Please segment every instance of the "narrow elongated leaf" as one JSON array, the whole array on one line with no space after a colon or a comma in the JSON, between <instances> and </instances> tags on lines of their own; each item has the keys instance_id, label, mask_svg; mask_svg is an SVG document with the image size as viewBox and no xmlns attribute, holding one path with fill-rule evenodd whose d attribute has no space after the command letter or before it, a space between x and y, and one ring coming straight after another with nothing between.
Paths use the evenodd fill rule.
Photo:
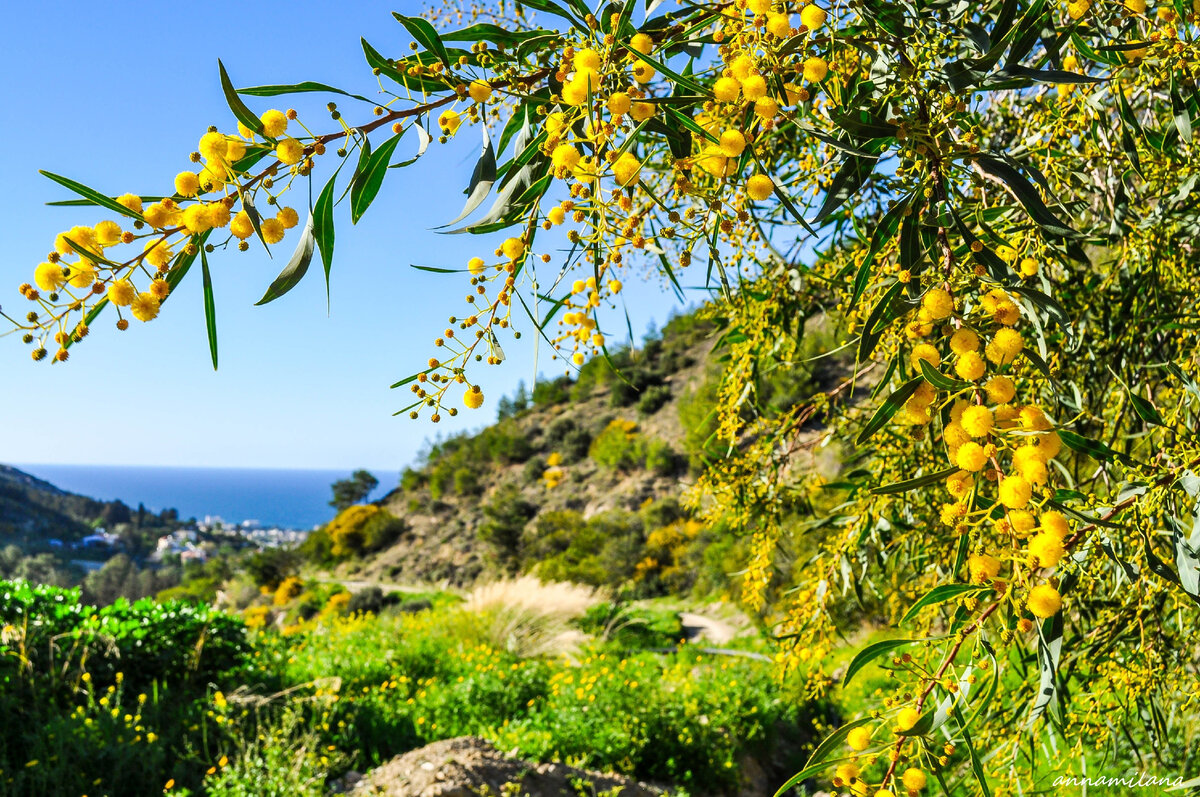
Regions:
<instances>
[{"instance_id":1,"label":"narrow elongated leaf","mask_svg":"<svg viewBox=\"0 0 1200 797\"><path fill-rule=\"evenodd\" d=\"M1099 441L1090 439L1069 430L1059 429L1057 432L1063 444L1073 450L1086 455L1098 461L1107 461L1115 459L1125 462L1131 462L1130 458Z\"/></svg>"},{"instance_id":2,"label":"narrow elongated leaf","mask_svg":"<svg viewBox=\"0 0 1200 797\"><path fill-rule=\"evenodd\" d=\"M312 213L313 229L313 236L320 251L324 269L327 292L327 307L329 302L330 286L330 275L335 242L335 227L333 219L334 202L333 197L337 177L340 172L340 167L330 178L319 195Z\"/></svg>"},{"instance_id":3,"label":"narrow elongated leaf","mask_svg":"<svg viewBox=\"0 0 1200 797\"><path fill-rule=\"evenodd\" d=\"M214 371L218 370L218 357L217 334L215 307L210 270L204 248L200 247L200 254L202 268L203 290L203 299L208 340Z\"/></svg>"},{"instance_id":4,"label":"narrow elongated leaf","mask_svg":"<svg viewBox=\"0 0 1200 797\"><path fill-rule=\"evenodd\" d=\"M991 587L968 584L946 584L935 587L927 593L910 607L901 620L902 624L914 618L926 607L939 604L973 594L982 594L991 590Z\"/></svg>"},{"instance_id":5,"label":"narrow elongated leaf","mask_svg":"<svg viewBox=\"0 0 1200 797\"><path fill-rule=\"evenodd\" d=\"M900 387L886 399L860 433L856 439L856 444L861 445L876 432L890 421L895 414L913 394L924 380L920 376L907 382Z\"/></svg>"},{"instance_id":6,"label":"narrow elongated leaf","mask_svg":"<svg viewBox=\"0 0 1200 797\"><path fill-rule=\"evenodd\" d=\"M380 189L392 155L404 132L389 139L370 155L365 164L361 165L355 174L351 189L351 222L356 224L376 197Z\"/></svg>"},{"instance_id":7,"label":"narrow elongated leaf","mask_svg":"<svg viewBox=\"0 0 1200 797\"><path fill-rule=\"evenodd\" d=\"M863 326L860 341L857 358L861 362L866 361L871 355L882 334L885 317L889 316L892 305L903 289L903 283L896 282L887 290L872 310Z\"/></svg>"},{"instance_id":8,"label":"narrow elongated leaf","mask_svg":"<svg viewBox=\"0 0 1200 797\"><path fill-rule=\"evenodd\" d=\"M296 286L305 275L311 262L315 247L314 228L314 220L311 212L296 247L288 264L271 284L262 298L257 302L256 306L266 304L284 295Z\"/></svg>"},{"instance_id":9,"label":"narrow elongated leaf","mask_svg":"<svg viewBox=\"0 0 1200 797\"><path fill-rule=\"evenodd\" d=\"M812 775L807 772L814 772L824 767L831 754L843 748L847 736L853 730L873 722L872 717L865 717L845 724L825 738L814 750L806 764L803 771L794 776L777 791L776 797L785 794L794 786L802 782Z\"/></svg>"},{"instance_id":10,"label":"narrow elongated leaf","mask_svg":"<svg viewBox=\"0 0 1200 797\"><path fill-rule=\"evenodd\" d=\"M1132 407L1139 418L1148 423L1163 426L1167 425L1165 420L1157 409L1147 400L1131 392L1129 394Z\"/></svg>"},{"instance_id":11,"label":"narrow elongated leaf","mask_svg":"<svg viewBox=\"0 0 1200 797\"><path fill-rule=\"evenodd\" d=\"M468 42L489 41L496 44L505 45L515 44L545 35L546 31L542 30L512 31L490 23L479 23L457 30L440 33L442 41L461 42Z\"/></svg>"},{"instance_id":12,"label":"narrow elongated leaf","mask_svg":"<svg viewBox=\"0 0 1200 797\"><path fill-rule=\"evenodd\" d=\"M919 640L906 639L882 640L881 641L868 646L860 651L849 664L843 677L842 686L847 685L857 673L874 660L896 649L913 644Z\"/></svg>"},{"instance_id":13,"label":"narrow elongated leaf","mask_svg":"<svg viewBox=\"0 0 1200 797\"><path fill-rule=\"evenodd\" d=\"M1079 233L1056 217L1047 206L1033 185L1018 171L1005 161L990 156L980 155L974 160L985 175L1005 186L1022 205L1033 220L1048 232L1054 235L1066 237L1079 237Z\"/></svg>"},{"instance_id":14,"label":"narrow elongated leaf","mask_svg":"<svg viewBox=\"0 0 1200 797\"><path fill-rule=\"evenodd\" d=\"M241 100L222 62L218 58L218 63L222 88L226 101L234 115L244 126L257 134L262 135L264 130L262 122Z\"/></svg>"},{"instance_id":15,"label":"narrow elongated leaf","mask_svg":"<svg viewBox=\"0 0 1200 797\"><path fill-rule=\"evenodd\" d=\"M268 253L269 257L273 258L270 248L266 241L261 229L261 216L254 205L249 195L243 194L242 199L243 209L246 213L258 238Z\"/></svg>"},{"instance_id":16,"label":"narrow elongated leaf","mask_svg":"<svg viewBox=\"0 0 1200 797\"><path fill-rule=\"evenodd\" d=\"M444 44L440 36L431 23L419 17L409 17L393 11L393 16L405 27L413 38L427 50L435 54L445 66L450 67L450 60Z\"/></svg>"},{"instance_id":17,"label":"narrow elongated leaf","mask_svg":"<svg viewBox=\"0 0 1200 797\"><path fill-rule=\"evenodd\" d=\"M1172 72L1170 94L1173 113L1173 121L1182 141L1190 144L1193 138L1190 112L1183 98L1177 89L1174 72Z\"/></svg>"},{"instance_id":18,"label":"narrow elongated leaf","mask_svg":"<svg viewBox=\"0 0 1200 797\"><path fill-rule=\"evenodd\" d=\"M636 58L650 65L659 73L675 82L677 86L682 86L688 90L706 98L712 96L707 88L692 79L678 73L668 67L662 62L646 54L636 53Z\"/></svg>"},{"instance_id":19,"label":"narrow elongated leaf","mask_svg":"<svg viewBox=\"0 0 1200 797\"><path fill-rule=\"evenodd\" d=\"M585 31L586 27L574 16L564 9L553 0L520 0L519 5L558 16L571 22L572 26Z\"/></svg>"},{"instance_id":20,"label":"narrow elongated leaf","mask_svg":"<svg viewBox=\"0 0 1200 797\"><path fill-rule=\"evenodd\" d=\"M970 383L952 378L944 375L925 360L923 359L918 361L923 376L925 380L938 389L955 392L972 387Z\"/></svg>"},{"instance_id":21,"label":"narrow elongated leaf","mask_svg":"<svg viewBox=\"0 0 1200 797\"><path fill-rule=\"evenodd\" d=\"M88 203L106 208L122 215L141 221L143 220L142 215L123 206L115 200L96 191L78 182L45 170L39 170L39 173L85 198Z\"/></svg>"},{"instance_id":22,"label":"narrow elongated leaf","mask_svg":"<svg viewBox=\"0 0 1200 797\"><path fill-rule=\"evenodd\" d=\"M1030 723L1047 710L1057 705L1058 691L1056 676L1061 654L1063 631L1062 611L1043 621L1039 629L1037 655L1040 677L1037 697L1031 711Z\"/></svg>"},{"instance_id":23,"label":"narrow elongated leaf","mask_svg":"<svg viewBox=\"0 0 1200 797\"><path fill-rule=\"evenodd\" d=\"M915 489L944 481L949 476L959 472L960 468L952 467L903 481L872 488L871 492L878 495L903 493Z\"/></svg>"},{"instance_id":24,"label":"narrow elongated leaf","mask_svg":"<svg viewBox=\"0 0 1200 797\"><path fill-rule=\"evenodd\" d=\"M310 81L305 81L297 84L278 84L264 85L241 88L236 90L239 95L244 95L265 97L304 93L319 92L334 93L356 99L365 102L373 103L373 101L363 96L351 93L326 84Z\"/></svg>"},{"instance_id":25,"label":"narrow elongated leaf","mask_svg":"<svg viewBox=\"0 0 1200 797\"><path fill-rule=\"evenodd\" d=\"M449 226L457 223L472 213L487 197L496 179L496 160L495 153L486 125L480 125L483 141L483 146L481 155L475 166L468 188L468 197L461 213L455 219L442 226Z\"/></svg>"},{"instance_id":26,"label":"narrow elongated leaf","mask_svg":"<svg viewBox=\"0 0 1200 797\"><path fill-rule=\"evenodd\" d=\"M847 154L839 170L835 175L830 185L823 202L814 219L814 223L820 223L835 211L860 189L873 172L877 159L873 157L869 158L851 154Z\"/></svg>"}]
</instances>

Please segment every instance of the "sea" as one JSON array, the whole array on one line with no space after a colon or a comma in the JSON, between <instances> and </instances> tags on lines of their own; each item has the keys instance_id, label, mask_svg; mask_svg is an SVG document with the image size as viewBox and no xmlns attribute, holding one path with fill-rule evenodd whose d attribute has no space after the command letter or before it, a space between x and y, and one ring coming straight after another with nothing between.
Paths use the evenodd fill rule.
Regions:
<instances>
[{"instance_id":1,"label":"sea","mask_svg":"<svg viewBox=\"0 0 1200 797\"><path fill-rule=\"evenodd\" d=\"M335 513L328 503L332 496L331 485L336 480L349 478L351 471L331 470L65 465L12 463L15 467L67 491L102 500L121 500L135 510L141 503L154 513L169 508L177 509L182 519L218 517L228 524L256 521L263 526L297 530L309 530L330 520ZM371 498L382 497L396 482L396 473L373 472L381 483Z\"/></svg>"}]
</instances>

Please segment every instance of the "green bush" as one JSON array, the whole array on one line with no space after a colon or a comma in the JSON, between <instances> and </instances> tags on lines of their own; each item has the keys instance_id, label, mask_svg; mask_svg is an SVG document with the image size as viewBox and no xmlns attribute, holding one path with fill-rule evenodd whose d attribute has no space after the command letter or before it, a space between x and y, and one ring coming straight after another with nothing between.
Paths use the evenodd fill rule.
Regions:
<instances>
[{"instance_id":1,"label":"green bush","mask_svg":"<svg viewBox=\"0 0 1200 797\"><path fill-rule=\"evenodd\" d=\"M453 475L454 492L458 495L463 496L473 496L482 493L483 488L480 482L477 470L475 468L463 466L455 469Z\"/></svg>"},{"instance_id":2,"label":"green bush","mask_svg":"<svg viewBox=\"0 0 1200 797\"><path fill-rule=\"evenodd\" d=\"M592 442L589 448L589 456L602 466L618 470L631 470L641 466L645 456L642 437L636 431L637 426L634 422L619 418L613 420Z\"/></svg>"},{"instance_id":3,"label":"green bush","mask_svg":"<svg viewBox=\"0 0 1200 797\"><path fill-rule=\"evenodd\" d=\"M638 401L637 406L638 411L644 415L651 415L655 413L671 399L671 390L666 384L649 387L645 390Z\"/></svg>"},{"instance_id":4,"label":"green bush","mask_svg":"<svg viewBox=\"0 0 1200 797\"><path fill-rule=\"evenodd\" d=\"M536 514L537 507L523 498L517 488L512 485L505 485L482 509L485 519L480 528L480 538L493 547L502 566L509 571L515 571L520 561L520 544L526 523Z\"/></svg>"},{"instance_id":5,"label":"green bush","mask_svg":"<svg viewBox=\"0 0 1200 797\"><path fill-rule=\"evenodd\" d=\"M565 402L570 399L570 389L572 385L571 377L564 376L551 380L540 381L535 385L532 395L533 404L539 407L551 406Z\"/></svg>"}]
</instances>

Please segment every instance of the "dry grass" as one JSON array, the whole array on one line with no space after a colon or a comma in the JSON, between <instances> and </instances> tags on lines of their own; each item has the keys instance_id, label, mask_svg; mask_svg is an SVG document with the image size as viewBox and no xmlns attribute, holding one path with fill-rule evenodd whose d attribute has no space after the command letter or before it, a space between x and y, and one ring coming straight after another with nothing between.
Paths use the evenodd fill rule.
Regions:
<instances>
[{"instance_id":1,"label":"dry grass","mask_svg":"<svg viewBox=\"0 0 1200 797\"><path fill-rule=\"evenodd\" d=\"M491 645L523 657L554 655L572 655L586 636L571 624L604 598L598 591L589 587L567 583L544 583L533 577L526 576L513 580L504 580L477 587L468 596L464 609L485 618L485 632Z\"/></svg>"}]
</instances>

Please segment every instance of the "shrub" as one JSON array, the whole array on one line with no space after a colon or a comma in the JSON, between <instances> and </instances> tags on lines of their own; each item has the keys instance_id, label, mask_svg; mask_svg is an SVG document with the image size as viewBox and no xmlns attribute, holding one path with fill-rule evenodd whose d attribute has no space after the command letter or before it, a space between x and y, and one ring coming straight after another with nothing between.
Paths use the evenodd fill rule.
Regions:
<instances>
[{"instance_id":1,"label":"shrub","mask_svg":"<svg viewBox=\"0 0 1200 797\"><path fill-rule=\"evenodd\" d=\"M589 448L589 456L602 466L620 470L630 470L641 465L645 459L641 443L641 436L636 433L636 422L619 418L613 420L592 442Z\"/></svg>"},{"instance_id":2,"label":"shrub","mask_svg":"<svg viewBox=\"0 0 1200 797\"><path fill-rule=\"evenodd\" d=\"M643 392L637 404L637 408L640 413L646 415L651 415L655 413L665 404L671 399L671 389L666 385L657 385L648 388Z\"/></svg>"},{"instance_id":3,"label":"shrub","mask_svg":"<svg viewBox=\"0 0 1200 797\"><path fill-rule=\"evenodd\" d=\"M589 588L567 583L547 583L528 576L513 580L500 581L474 588L463 608L486 618L486 638L493 647L522 658L575 652L583 636L571 623L599 601L596 591Z\"/></svg>"},{"instance_id":4,"label":"shrub","mask_svg":"<svg viewBox=\"0 0 1200 797\"><path fill-rule=\"evenodd\" d=\"M646 468L662 476L670 476L679 472L686 463L686 459L677 454L666 441L655 439L649 439L644 446Z\"/></svg>"},{"instance_id":5,"label":"shrub","mask_svg":"<svg viewBox=\"0 0 1200 797\"><path fill-rule=\"evenodd\" d=\"M569 391L572 383L570 377L563 376L552 380L539 381L535 386L532 395L533 403L539 407L551 406L568 401L570 397Z\"/></svg>"},{"instance_id":6,"label":"shrub","mask_svg":"<svg viewBox=\"0 0 1200 797\"><path fill-rule=\"evenodd\" d=\"M524 499L517 488L510 484L502 489L483 507L484 521L480 528L480 538L493 547L503 568L507 570L514 570L519 562L520 542L526 524L536 513L537 507Z\"/></svg>"},{"instance_id":7,"label":"shrub","mask_svg":"<svg viewBox=\"0 0 1200 797\"><path fill-rule=\"evenodd\" d=\"M482 491L482 486L479 480L478 474L476 469L471 467L461 467L455 469L453 475L454 492L461 496L471 496L480 494Z\"/></svg>"},{"instance_id":8,"label":"shrub","mask_svg":"<svg viewBox=\"0 0 1200 797\"><path fill-rule=\"evenodd\" d=\"M544 443L548 449L559 452L568 462L576 461L587 455L593 436L584 428L575 421L569 418L561 418L551 423L545 434Z\"/></svg>"}]
</instances>

